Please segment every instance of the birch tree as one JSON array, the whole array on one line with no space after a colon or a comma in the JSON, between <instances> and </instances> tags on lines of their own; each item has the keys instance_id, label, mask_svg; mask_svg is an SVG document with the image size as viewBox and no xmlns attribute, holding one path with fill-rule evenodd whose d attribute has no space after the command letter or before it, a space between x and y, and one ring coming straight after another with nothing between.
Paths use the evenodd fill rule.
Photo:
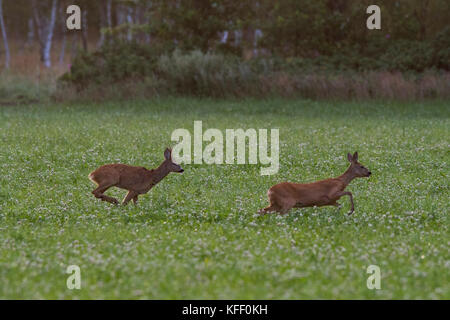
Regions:
<instances>
[{"instance_id":1,"label":"birch tree","mask_svg":"<svg viewBox=\"0 0 450 320\"><path fill-rule=\"evenodd\" d=\"M42 3L41 1L38 5L36 0L33 0L32 3L33 16L37 31L38 38L40 46L40 52L41 60L47 68L51 67L51 48L54 30L56 18L58 0L52 0L52 4L50 10L50 16L49 16L42 12L40 4Z\"/></svg>"},{"instance_id":2,"label":"birch tree","mask_svg":"<svg viewBox=\"0 0 450 320\"><path fill-rule=\"evenodd\" d=\"M133 37L132 27L133 23L133 19L132 12L133 14L133 9L130 5L127 9L127 15L126 17L128 26L127 41L132 41Z\"/></svg>"},{"instance_id":3,"label":"birch tree","mask_svg":"<svg viewBox=\"0 0 450 320\"><path fill-rule=\"evenodd\" d=\"M10 60L10 53L9 48L6 31L5 27L4 18L3 20L2 0L0 0L0 27L2 31L2 35L4 44L5 52L5 68L7 69L9 68Z\"/></svg>"}]
</instances>

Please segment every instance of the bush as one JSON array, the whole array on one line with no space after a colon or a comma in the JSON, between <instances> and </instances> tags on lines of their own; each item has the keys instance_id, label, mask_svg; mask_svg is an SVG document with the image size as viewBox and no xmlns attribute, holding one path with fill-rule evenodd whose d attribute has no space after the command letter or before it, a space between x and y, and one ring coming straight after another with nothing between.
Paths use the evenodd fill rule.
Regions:
<instances>
[{"instance_id":1,"label":"bush","mask_svg":"<svg viewBox=\"0 0 450 320\"><path fill-rule=\"evenodd\" d=\"M62 98L69 95L79 97L82 91L92 99L143 97L165 94L211 97L264 96L271 95L296 96L312 98L349 99L379 98L386 99L409 99L433 97L446 97L450 94L448 73L436 72L424 72L438 65L448 67L447 55L448 51L444 46L446 38L432 43L409 41L399 41L391 44L380 57L373 57L376 48L368 48L373 51L371 55L363 55L356 50L344 49L332 56L319 56L307 58L295 57L291 58L271 57L243 60L237 56L214 53L204 53L198 50L187 52L176 50L170 53L162 54L156 49L145 45L120 43L108 46L97 52L80 54L74 62L70 71L61 78L61 87L68 91L55 95ZM386 45L387 41L380 40L380 47Z\"/></svg>"},{"instance_id":2,"label":"bush","mask_svg":"<svg viewBox=\"0 0 450 320\"><path fill-rule=\"evenodd\" d=\"M117 42L105 46L100 50L93 53L79 53L73 62L69 73L64 74L60 79L63 82L70 83L78 88L83 89L92 84L107 84L116 83L133 79L142 79L147 76L151 76L160 53L153 47L136 43Z\"/></svg>"},{"instance_id":3,"label":"bush","mask_svg":"<svg viewBox=\"0 0 450 320\"><path fill-rule=\"evenodd\" d=\"M388 47L386 52L380 57L381 66L386 66L386 69L393 71L399 71L403 72L410 71L422 72L425 70L433 67L433 48L431 44L427 42L401 40L394 42Z\"/></svg>"},{"instance_id":4,"label":"bush","mask_svg":"<svg viewBox=\"0 0 450 320\"><path fill-rule=\"evenodd\" d=\"M159 76L172 86L170 91L176 94L221 97L229 95L236 96L246 94L251 90L251 83L256 80L255 76L248 64L240 61L235 57L228 57L221 55L208 53L204 54L199 51L194 51L184 54L177 50L170 55L164 55L159 58L157 65L157 72Z\"/></svg>"},{"instance_id":5,"label":"bush","mask_svg":"<svg viewBox=\"0 0 450 320\"><path fill-rule=\"evenodd\" d=\"M113 46L104 47L99 51L92 53L82 53L74 60L70 72L63 75L60 79L60 88L73 86L79 91L85 90L89 87L104 86L115 84L123 84L129 82L152 83L152 91L167 92L175 94L222 97L230 95L234 96L248 94L254 89L253 82L257 80L256 74L251 70L250 64L240 61L236 56L225 56L220 54L204 53L198 50L186 53L176 50L172 53L158 56L150 47L136 44L128 45L119 44L117 47ZM106 89L99 89L104 93Z\"/></svg>"},{"instance_id":6,"label":"bush","mask_svg":"<svg viewBox=\"0 0 450 320\"><path fill-rule=\"evenodd\" d=\"M433 40L432 44L434 53L433 60L434 66L439 69L443 69L449 71L450 69L450 26L449 26L437 34L436 38Z\"/></svg>"}]
</instances>

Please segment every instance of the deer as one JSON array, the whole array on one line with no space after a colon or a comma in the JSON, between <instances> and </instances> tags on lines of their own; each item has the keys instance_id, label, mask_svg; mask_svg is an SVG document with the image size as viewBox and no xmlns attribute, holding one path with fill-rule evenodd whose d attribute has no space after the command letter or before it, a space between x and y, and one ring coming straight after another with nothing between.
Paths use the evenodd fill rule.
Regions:
<instances>
[{"instance_id":1,"label":"deer","mask_svg":"<svg viewBox=\"0 0 450 320\"><path fill-rule=\"evenodd\" d=\"M289 212L290 209L295 208L330 206L342 207L337 201L343 196L349 196L351 204L351 209L348 215L351 215L354 211L354 207L353 196L351 192L344 190L354 178L370 177L371 171L358 162L358 153L356 152L352 155L347 153L347 158L350 164L347 170L340 176L310 183L298 183L284 182L274 185L268 190L267 194L270 205L262 209L257 213L262 214L277 212L283 215Z\"/></svg>"},{"instance_id":2,"label":"deer","mask_svg":"<svg viewBox=\"0 0 450 320\"><path fill-rule=\"evenodd\" d=\"M136 206L138 200L138 196L146 193L167 176L171 172L183 173L184 169L178 164L172 162L172 149L166 148L164 152L164 160L158 168L149 170L143 167L127 165L128 164L107 164L101 166L89 174L88 178L98 186L91 192L96 198L115 204L119 204L118 200L103 193L111 187L116 187L128 190L127 194L122 201L122 205L126 205L131 199Z\"/></svg>"}]
</instances>

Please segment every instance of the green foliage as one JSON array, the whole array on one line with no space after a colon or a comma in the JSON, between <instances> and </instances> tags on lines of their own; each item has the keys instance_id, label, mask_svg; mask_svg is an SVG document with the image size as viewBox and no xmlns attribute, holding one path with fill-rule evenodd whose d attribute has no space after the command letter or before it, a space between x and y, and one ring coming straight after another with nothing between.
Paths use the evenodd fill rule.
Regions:
<instances>
[{"instance_id":1,"label":"green foliage","mask_svg":"<svg viewBox=\"0 0 450 320\"><path fill-rule=\"evenodd\" d=\"M177 50L170 55L164 55L159 58L157 65L157 71L161 78L165 80L170 85L171 93L203 96L218 97L230 95L239 95L239 92L247 92L246 88L254 79L254 75L247 64L240 61L235 57L227 57L220 55L208 53L204 54L199 50L184 54Z\"/></svg>"},{"instance_id":2,"label":"green foliage","mask_svg":"<svg viewBox=\"0 0 450 320\"><path fill-rule=\"evenodd\" d=\"M376 71L383 72L424 73L431 69L436 72L449 71L450 51L450 27L444 27L441 16L449 12L449 5L441 0L426 2L415 1L414 7L405 1L379 1L382 13L382 30L369 31L365 26L367 15L365 11L371 1L317 1L295 0L246 2L205 0L199 1L167 1L158 0L149 5L144 0L132 3L146 12L149 23L131 26L124 24L109 29L106 45L94 53L80 53L72 64L71 71L62 77L60 81L81 90L108 84L138 83L142 87L151 84L151 92L220 97L224 96L255 95L267 91L261 89L261 80L277 78L279 73L285 73L294 78L291 92L305 85L306 81L298 76L316 73L329 75L357 73L359 77L365 73ZM124 36L131 28L145 34L151 38L150 44L142 44L138 35L129 43ZM225 30L230 35L226 43L219 39ZM252 38L257 28L263 33L260 39ZM429 25L430 13L436 23ZM255 53L257 58L247 59Z\"/></svg>"},{"instance_id":3,"label":"green foliage","mask_svg":"<svg viewBox=\"0 0 450 320\"><path fill-rule=\"evenodd\" d=\"M84 89L92 85L101 85L114 84L136 80L150 84L158 90L171 93L207 96L216 96L237 95L239 91L247 92L246 87L251 84L255 75L250 69L250 65L245 63L234 56L225 56L220 54L204 53L198 50L186 53L176 50L172 53L159 56L155 54L156 50L149 46L136 44L128 45L123 43L116 46L112 45L105 47L100 51L93 53L82 53L74 60L70 72L61 77L60 82L72 85L79 89Z\"/></svg>"},{"instance_id":4,"label":"green foliage","mask_svg":"<svg viewBox=\"0 0 450 320\"><path fill-rule=\"evenodd\" d=\"M428 69L436 69L436 63L444 64L437 52L445 53L445 49L437 51L431 44L413 41L390 42L384 39L379 46L390 44L382 55L376 58L371 55L363 56L355 50L343 49L336 55L311 58L285 58L277 56L253 59L245 61L233 55L226 55L210 52L204 53L199 50L187 52L176 50L171 53L159 55L157 49L144 45L123 43L116 46L112 45L104 48L98 52L87 54L80 54L74 62L69 73L65 74L59 82L64 84L55 96L63 99L69 96L64 90L74 88L92 99L98 96L99 100L106 98L147 97L155 95L188 95L208 97L266 96L271 95L295 96L319 99L325 98L352 99L386 98L391 99L418 99L439 97L444 98L449 96L449 73L429 72ZM368 48L376 53L377 49Z\"/></svg>"},{"instance_id":5,"label":"green foliage","mask_svg":"<svg viewBox=\"0 0 450 320\"><path fill-rule=\"evenodd\" d=\"M118 82L133 79L140 79L151 74L154 69L157 59L160 53L158 47L142 45L135 42L129 43L117 41L106 45L100 50L93 53L80 52L73 62L70 71L61 77L61 81L70 83L80 88L84 88L91 84L105 84Z\"/></svg>"},{"instance_id":6,"label":"green foliage","mask_svg":"<svg viewBox=\"0 0 450 320\"><path fill-rule=\"evenodd\" d=\"M90 34L106 33L105 42L109 47L114 46L125 53L115 53L113 48L101 50L106 54L106 50L115 54L111 57L95 57L93 61L85 58L86 66L77 65L79 70L74 71L75 83L81 77L102 77L104 70L85 70L91 65L108 65L106 75L114 76L115 81L126 76L139 77L150 72L136 67L142 65L147 69L149 57L153 64L161 54L169 55L176 49L186 52L199 50L205 53L210 52L232 54L245 57L249 51L264 56L305 59L307 65L333 66L339 70L350 68L357 70L371 70L378 69L404 71L421 71L428 68L449 70L450 28L447 23L450 12L450 2L446 0L378 0L376 4L381 7L381 30L370 30L366 29L366 7L374 2L367 0L262 0L256 1L218 0L135 0L131 1L113 0L110 7L111 19L107 21L107 1L76 0L72 4L79 4L87 14L87 26ZM29 28L28 23L33 15L29 0L4 1L6 25L25 41ZM137 42L150 44L149 53L134 53L134 43L129 44L130 50L123 42L130 38ZM229 36L226 41L220 40L226 30ZM46 13L49 2L41 1ZM57 27L55 38L59 38L61 29ZM254 31L261 31L260 36L256 39ZM134 12L130 17L132 21L125 19L130 12ZM147 63L140 64L143 56ZM307 62L316 59L321 62Z\"/></svg>"},{"instance_id":7,"label":"green foliage","mask_svg":"<svg viewBox=\"0 0 450 320\"><path fill-rule=\"evenodd\" d=\"M430 43L426 42L400 40L392 42L380 59L377 64L386 69L398 71L414 71L421 72L434 66L433 61L434 52Z\"/></svg>"},{"instance_id":8,"label":"green foliage","mask_svg":"<svg viewBox=\"0 0 450 320\"><path fill-rule=\"evenodd\" d=\"M275 53L287 56L306 56L322 51L318 46L324 45L325 37L323 30L327 22L324 18L323 14L325 10L323 1L308 1L288 0L279 2L269 1L264 2L265 8L269 13L270 18L263 24L261 24L263 33L266 35L261 41L261 45L272 49Z\"/></svg>"},{"instance_id":9,"label":"green foliage","mask_svg":"<svg viewBox=\"0 0 450 320\"><path fill-rule=\"evenodd\" d=\"M433 48L434 56L433 62L436 67L437 68L446 70L450 70L450 26L440 32L433 41L432 44Z\"/></svg>"},{"instance_id":10,"label":"green foliage","mask_svg":"<svg viewBox=\"0 0 450 320\"><path fill-rule=\"evenodd\" d=\"M448 133L450 114L447 101L400 103L336 103L283 99L224 101L184 98L121 103L0 107L0 225L0 299L449 299L448 247L449 223L448 207L450 154L448 150ZM183 175L171 174L147 194L139 198L138 206L117 207L94 198L90 192L95 186L87 177L92 170L105 163L120 162L154 168L163 160L163 150L174 143L169 138L176 128L187 128L192 134L193 120L203 119L203 129L212 128L276 128L280 128L280 172L272 176L260 176L260 165L184 165ZM256 211L267 205L266 191L270 186L281 181L309 182L341 174L347 167L346 152L359 151L359 160L373 172L369 179L357 179L347 187L354 195L355 213L348 217L349 201L342 198L343 209L332 207L295 209L287 215L255 216ZM66 268L72 264L81 266L81 290L68 290ZM381 268L381 290L367 290L367 267L374 264ZM119 198L125 197L126 191L113 188L106 193Z\"/></svg>"},{"instance_id":11,"label":"green foliage","mask_svg":"<svg viewBox=\"0 0 450 320\"><path fill-rule=\"evenodd\" d=\"M230 27L226 19L230 19L234 9L230 5L231 1L199 0L170 1L160 0L153 4L151 14L151 23L149 31L161 41L168 42L177 42L180 49L185 50L190 50L199 49L205 52L208 50L209 46L216 42L218 33Z\"/></svg>"}]
</instances>

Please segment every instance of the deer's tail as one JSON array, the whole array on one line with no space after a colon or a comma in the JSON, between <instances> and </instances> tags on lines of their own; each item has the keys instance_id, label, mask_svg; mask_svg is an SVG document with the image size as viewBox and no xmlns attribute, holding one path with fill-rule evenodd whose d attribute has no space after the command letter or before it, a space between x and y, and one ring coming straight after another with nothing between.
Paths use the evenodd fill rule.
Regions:
<instances>
[{"instance_id":1,"label":"deer's tail","mask_svg":"<svg viewBox=\"0 0 450 320\"><path fill-rule=\"evenodd\" d=\"M89 179L93 182L97 184L97 180L96 182L94 172L91 172L88 176Z\"/></svg>"}]
</instances>

